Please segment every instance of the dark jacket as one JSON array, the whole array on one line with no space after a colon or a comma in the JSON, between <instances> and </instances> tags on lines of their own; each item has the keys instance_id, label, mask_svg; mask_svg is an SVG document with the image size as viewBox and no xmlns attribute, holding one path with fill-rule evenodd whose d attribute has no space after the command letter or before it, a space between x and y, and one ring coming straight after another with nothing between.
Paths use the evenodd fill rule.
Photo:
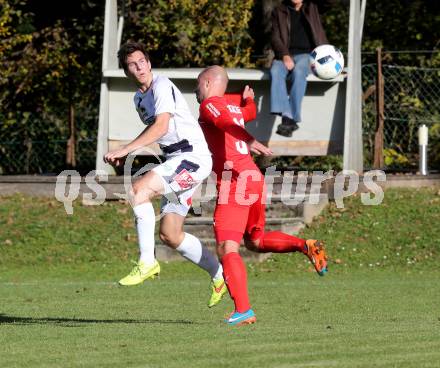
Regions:
<instances>
[{"instance_id":1,"label":"dark jacket","mask_svg":"<svg viewBox=\"0 0 440 368\"><path fill-rule=\"evenodd\" d=\"M286 0L272 11L272 31L271 40L272 48L275 54L275 59L282 59L283 56L289 55L290 35L290 24L291 20L287 4L291 4L291 0ZM328 43L326 35L320 19L320 13L324 12L329 6L336 2L336 0L305 0L301 9L310 26L315 46Z\"/></svg>"}]
</instances>

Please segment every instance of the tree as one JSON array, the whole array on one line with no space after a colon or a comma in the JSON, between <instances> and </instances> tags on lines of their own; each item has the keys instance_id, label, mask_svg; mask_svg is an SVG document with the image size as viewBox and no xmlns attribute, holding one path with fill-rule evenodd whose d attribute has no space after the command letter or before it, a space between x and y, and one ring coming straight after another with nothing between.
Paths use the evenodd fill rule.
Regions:
<instances>
[{"instance_id":1,"label":"tree","mask_svg":"<svg viewBox=\"0 0 440 368\"><path fill-rule=\"evenodd\" d=\"M77 116L80 121L80 135L86 136L95 133L98 107L101 59L101 53L96 54L96 49L100 50L102 42L102 9L98 9L100 15L92 12L99 7L91 2L77 5L88 11L90 18L70 18L68 13L59 13L50 26L40 22L42 16L31 12L32 8L26 0L0 0L2 6L0 32L3 38L0 50L0 67L2 71L0 82L0 141L2 153L13 155L29 148L30 141L45 142L64 140L69 136L69 113L72 105L78 112ZM47 157L43 157L33 154L26 157L27 165L24 171L38 171L43 165L42 160L50 161ZM23 146L14 152L8 151L8 142L20 142ZM0 171L8 171L4 166Z\"/></svg>"}]
</instances>

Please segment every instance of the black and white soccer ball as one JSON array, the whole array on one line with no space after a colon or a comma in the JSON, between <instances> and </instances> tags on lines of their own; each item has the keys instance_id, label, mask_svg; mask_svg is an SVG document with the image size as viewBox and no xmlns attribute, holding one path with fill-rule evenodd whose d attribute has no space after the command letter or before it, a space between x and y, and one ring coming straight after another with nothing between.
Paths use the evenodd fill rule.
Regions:
<instances>
[{"instance_id":1,"label":"black and white soccer ball","mask_svg":"<svg viewBox=\"0 0 440 368\"><path fill-rule=\"evenodd\" d=\"M317 47L310 53L310 65L312 73L319 78L324 80L328 80L333 79L340 75L344 67L344 59L343 55L339 49L332 45L325 44Z\"/></svg>"}]
</instances>

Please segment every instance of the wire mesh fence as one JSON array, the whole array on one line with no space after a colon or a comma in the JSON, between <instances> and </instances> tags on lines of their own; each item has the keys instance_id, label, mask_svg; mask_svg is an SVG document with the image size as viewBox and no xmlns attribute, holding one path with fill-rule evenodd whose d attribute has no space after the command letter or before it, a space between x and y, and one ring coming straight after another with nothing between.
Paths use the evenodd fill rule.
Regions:
<instances>
[{"instance_id":1,"label":"wire mesh fence","mask_svg":"<svg viewBox=\"0 0 440 368\"><path fill-rule=\"evenodd\" d=\"M73 168L81 172L88 172L94 169L96 156L96 138L98 123L98 109L96 103L78 103L70 120L68 106L59 106L56 110L50 106L44 111L22 112L18 110L11 113L0 110L0 175L57 174L63 170Z\"/></svg>"},{"instance_id":2,"label":"wire mesh fence","mask_svg":"<svg viewBox=\"0 0 440 368\"><path fill-rule=\"evenodd\" d=\"M383 133L384 159L385 169L411 171L417 171L418 163L418 128L425 123L429 129L429 161L434 169L439 169L440 159L439 153L440 143L440 69L410 66L388 65L384 64L381 68L384 82L384 126ZM376 87L377 71L377 64L366 64L362 68L364 97L363 114L364 150L367 167L372 165L374 152L374 138L377 121L377 97L375 93L368 93Z\"/></svg>"},{"instance_id":3,"label":"wire mesh fence","mask_svg":"<svg viewBox=\"0 0 440 368\"><path fill-rule=\"evenodd\" d=\"M66 162L67 140L59 140L35 141L29 140L22 142L0 142L0 174L7 175L32 174L57 174L70 166ZM96 139L81 139L76 142L76 162L75 169L86 172L91 170L95 167L96 153Z\"/></svg>"}]
</instances>

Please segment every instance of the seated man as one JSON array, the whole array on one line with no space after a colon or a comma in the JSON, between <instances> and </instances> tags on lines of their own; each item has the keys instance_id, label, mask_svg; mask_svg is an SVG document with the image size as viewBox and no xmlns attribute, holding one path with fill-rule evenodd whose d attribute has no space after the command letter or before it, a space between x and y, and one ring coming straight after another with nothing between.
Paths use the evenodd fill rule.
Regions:
<instances>
[{"instance_id":1,"label":"seated man","mask_svg":"<svg viewBox=\"0 0 440 368\"><path fill-rule=\"evenodd\" d=\"M277 129L277 134L291 138L293 132L299 128L297 123L301 121L301 106L307 84L307 77L310 71L309 62L309 54L316 46L328 43L320 18L319 12L327 5L334 2L334 0L286 0L274 9L272 15L272 45L275 55L271 68L271 113L282 116L282 122ZM290 93L287 93L286 78L291 81Z\"/></svg>"}]
</instances>

